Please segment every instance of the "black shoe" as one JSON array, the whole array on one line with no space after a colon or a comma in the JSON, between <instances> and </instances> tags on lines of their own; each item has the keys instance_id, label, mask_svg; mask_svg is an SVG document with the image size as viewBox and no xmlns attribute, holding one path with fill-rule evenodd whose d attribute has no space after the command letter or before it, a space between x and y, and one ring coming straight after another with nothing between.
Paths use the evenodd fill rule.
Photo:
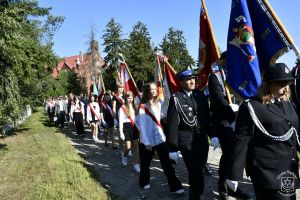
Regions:
<instances>
[{"instance_id":1,"label":"black shoe","mask_svg":"<svg viewBox=\"0 0 300 200\"><path fill-rule=\"evenodd\" d=\"M222 181L219 180L218 183L219 199L221 200L225 200L229 199L228 191L226 182Z\"/></svg>"},{"instance_id":2,"label":"black shoe","mask_svg":"<svg viewBox=\"0 0 300 200\"><path fill-rule=\"evenodd\" d=\"M233 197L240 199L248 200L252 200L253 199L251 195L248 194L242 190L238 187L236 191L237 192L232 191L229 187L228 190L228 194Z\"/></svg>"},{"instance_id":3,"label":"black shoe","mask_svg":"<svg viewBox=\"0 0 300 200\"><path fill-rule=\"evenodd\" d=\"M204 174L212 176L213 174L213 172L208 164L209 163L206 163L203 168L204 168Z\"/></svg>"}]
</instances>

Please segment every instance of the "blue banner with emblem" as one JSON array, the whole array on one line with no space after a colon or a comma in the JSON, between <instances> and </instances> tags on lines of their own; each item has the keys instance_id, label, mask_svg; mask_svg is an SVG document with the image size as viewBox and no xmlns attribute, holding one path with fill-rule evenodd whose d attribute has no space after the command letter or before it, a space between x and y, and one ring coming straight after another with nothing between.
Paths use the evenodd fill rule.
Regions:
<instances>
[{"instance_id":1,"label":"blue banner with emblem","mask_svg":"<svg viewBox=\"0 0 300 200\"><path fill-rule=\"evenodd\" d=\"M270 14L266 8L261 0L248 0L248 4L253 26L257 55L259 60L260 70L263 71L270 63L274 63L282 54L288 51L287 45L286 44L275 28L270 19Z\"/></svg>"},{"instance_id":2,"label":"blue banner with emblem","mask_svg":"<svg viewBox=\"0 0 300 200\"><path fill-rule=\"evenodd\" d=\"M227 52L228 84L239 94L244 98L248 98L257 95L257 90L261 83L261 73L270 63L274 63L276 59L288 50L288 44L286 44L276 29L276 23L272 18L272 16L264 4L262 0L232 0L232 5L228 35Z\"/></svg>"},{"instance_id":3,"label":"blue banner with emblem","mask_svg":"<svg viewBox=\"0 0 300 200\"><path fill-rule=\"evenodd\" d=\"M248 7L247 0L232 0L232 4L231 11L228 34L227 49L227 81L231 88L233 89L244 98L248 98L257 95L257 90L261 83L261 76L258 59L256 51L253 29L250 13Z\"/></svg>"}]
</instances>

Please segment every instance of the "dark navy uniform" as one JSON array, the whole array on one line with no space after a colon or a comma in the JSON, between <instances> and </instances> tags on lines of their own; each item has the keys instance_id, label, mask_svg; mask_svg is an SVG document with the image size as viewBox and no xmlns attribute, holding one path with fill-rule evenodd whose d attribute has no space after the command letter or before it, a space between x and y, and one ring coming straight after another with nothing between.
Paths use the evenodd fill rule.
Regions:
<instances>
[{"instance_id":1,"label":"dark navy uniform","mask_svg":"<svg viewBox=\"0 0 300 200\"><path fill-rule=\"evenodd\" d=\"M167 142L170 152L176 152L180 149L189 174L190 194L190 199L200 199L200 195L203 191L204 183L202 171L208 148L207 132L211 132L211 118L207 99L203 92L195 90L189 96L187 92L181 90L175 94L170 98L167 116Z\"/></svg>"},{"instance_id":2,"label":"dark navy uniform","mask_svg":"<svg viewBox=\"0 0 300 200\"><path fill-rule=\"evenodd\" d=\"M218 185L219 193L223 192L226 197L227 193L226 181L225 183L229 165L229 160L230 152L232 148L232 143L234 139L234 131L230 124L234 122L236 115L229 105L227 98L223 81L220 73L217 72L210 75L209 78L208 84L210 100L210 107L212 115L212 119L214 130L219 140L222 151L222 155L220 159L219 166L219 180ZM223 123L221 122L226 122L227 124Z\"/></svg>"}]
</instances>

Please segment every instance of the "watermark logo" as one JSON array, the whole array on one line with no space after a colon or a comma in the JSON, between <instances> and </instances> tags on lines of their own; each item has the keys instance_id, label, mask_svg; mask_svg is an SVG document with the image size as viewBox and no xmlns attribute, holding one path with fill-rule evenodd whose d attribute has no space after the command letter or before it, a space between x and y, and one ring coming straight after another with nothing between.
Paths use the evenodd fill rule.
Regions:
<instances>
[{"instance_id":1,"label":"watermark logo","mask_svg":"<svg viewBox=\"0 0 300 200\"><path fill-rule=\"evenodd\" d=\"M295 181L296 177L295 173L291 172L288 170L281 173L277 176L277 178L280 182L281 188L279 192L281 194L287 196L291 196L295 195Z\"/></svg>"}]
</instances>

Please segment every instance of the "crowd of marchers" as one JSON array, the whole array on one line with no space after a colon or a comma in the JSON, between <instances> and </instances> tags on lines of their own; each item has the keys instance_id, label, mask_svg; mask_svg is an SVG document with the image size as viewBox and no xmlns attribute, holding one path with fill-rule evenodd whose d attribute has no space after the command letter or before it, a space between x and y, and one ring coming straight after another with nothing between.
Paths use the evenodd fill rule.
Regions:
<instances>
[{"instance_id":1,"label":"crowd of marchers","mask_svg":"<svg viewBox=\"0 0 300 200\"><path fill-rule=\"evenodd\" d=\"M133 169L139 174L139 186L146 190L151 189L150 178L150 166L154 153L157 153L171 193L181 195L185 192L180 179L176 175L173 164L178 162L180 151L189 176L189 200L200 200L205 185L203 173L212 173L207 162L209 143L215 148L221 146L222 154L219 164L219 171L218 190L220 199L227 199L231 196L241 199L253 199L254 197L243 190L239 184L243 177L244 168L252 181L256 200L270 199L275 200L297 200L295 191L299 186L298 157L296 153L300 151L299 136L299 87L296 83L299 79L298 67L291 70L283 63L270 64L263 75L263 82L256 97L241 101L240 105L230 103L225 87L226 73L222 68L227 54L222 54L217 67L210 75L207 89L208 93L195 89L196 76L192 70L185 70L178 73L176 78L180 81L181 90L171 96L169 100L163 100L159 95L156 83L148 83L144 85L140 101L135 103L135 97L131 91L125 92L122 85L117 85L117 89L114 93L109 90L102 96L96 96L92 94L88 97L82 94L78 97L72 94L48 99L45 103L45 109L49 116L50 121L63 129L65 122L73 123L79 137L88 137L85 132L84 125L91 129L93 141L99 143L98 134L100 129L104 129L105 139L105 146L109 146L108 139L111 139L111 148L120 150L121 162L124 166L128 165L127 157L131 153L133 157L132 162Z\"/></svg>"}]
</instances>

